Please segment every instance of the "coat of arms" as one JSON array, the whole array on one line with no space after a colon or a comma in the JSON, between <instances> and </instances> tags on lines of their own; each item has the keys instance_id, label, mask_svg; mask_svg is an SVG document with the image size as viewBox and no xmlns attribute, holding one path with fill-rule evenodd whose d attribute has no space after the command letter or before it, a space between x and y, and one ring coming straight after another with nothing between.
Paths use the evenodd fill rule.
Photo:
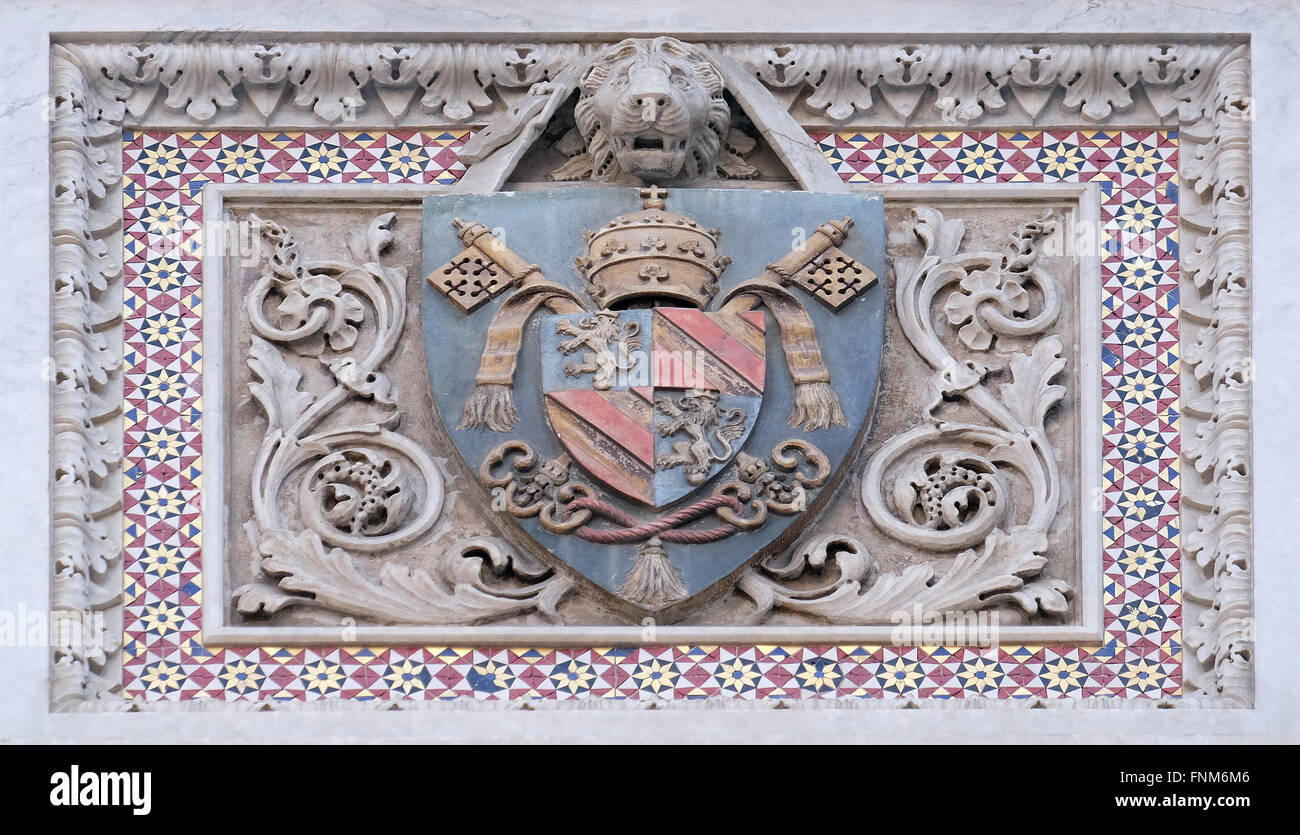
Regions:
<instances>
[{"instance_id":1,"label":"coat of arms","mask_svg":"<svg viewBox=\"0 0 1300 835\"><path fill-rule=\"evenodd\" d=\"M706 592L754 558L788 545L821 509L862 436L874 393L882 336L884 251L881 200L870 195L652 188L435 196L425 200L426 305L425 338L437 406L473 475L493 497L493 507L519 524L535 543L622 601L654 613L671 613L676 603Z\"/></svg>"}]
</instances>

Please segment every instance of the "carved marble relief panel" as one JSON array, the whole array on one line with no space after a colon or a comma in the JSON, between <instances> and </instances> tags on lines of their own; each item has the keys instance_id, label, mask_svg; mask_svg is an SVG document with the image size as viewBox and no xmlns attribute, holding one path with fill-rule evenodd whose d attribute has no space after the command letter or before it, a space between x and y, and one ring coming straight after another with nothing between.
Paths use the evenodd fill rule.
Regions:
<instances>
[{"instance_id":1,"label":"carved marble relief panel","mask_svg":"<svg viewBox=\"0 0 1300 835\"><path fill-rule=\"evenodd\" d=\"M733 634L740 636L755 628L755 614L759 612L757 628L766 630L767 634L782 634L777 629L796 630L815 624L814 628L836 640L853 640L852 635L867 640L887 640L893 628L887 619L883 627L878 625L873 633L872 628L835 626L835 619L825 615L824 597L836 597L844 601L853 590L854 571L859 571L866 581L859 584L859 589L876 589L878 595L881 590L904 588L910 583L913 591L935 588L946 591L940 583L930 584L932 579L943 577L938 567L929 570L919 564L909 569L908 555L904 554L900 559L897 555L909 549L904 543L880 536L862 498L861 487L865 461L860 460L833 503L826 510L822 521L837 522L842 518L846 524L841 530L850 531L861 546L861 553L870 555L870 559L854 560L854 554L837 544L830 549L826 566L817 565L821 558L815 549L804 549L803 553L809 553L808 565L803 567L803 577L779 564L771 564L754 572L749 577L739 577L733 589L728 595L716 598L673 626L665 627L647 633L644 626L634 620L631 627L619 627L618 622L606 607L587 605L584 612L584 601L592 600L581 595L581 578L570 578L575 582L567 588L557 612L561 617L569 613L576 613L575 624L556 625L556 619L542 616L521 619L516 616L498 617L494 615L481 620L477 625L463 628L481 636L476 638L466 632L452 633L458 644L481 639L484 643L504 642L518 636L521 628L533 628L553 636L569 631L578 633L577 641L594 641L592 629L601 630L619 629L615 634L595 632L595 636L605 636L622 643L663 640L667 629L695 630L684 634L705 638L710 635ZM283 186L273 189L262 189L262 196L247 194L241 195L237 189L208 189L209 193L221 194L228 202L223 214L211 214L210 219L225 217L248 220L251 213L256 213L264 222L257 239L264 243L260 253L237 264L227 259L226 268L234 272L227 277L226 286L251 290L273 262L266 259L276 251L275 241L288 242L289 237L293 237L300 265L319 266L319 262L334 263L334 269L340 263L364 267L364 263L357 264L358 259L372 260L364 242L367 229L379 233L379 243L385 243L379 261L371 261L384 266L385 270L406 268L407 320L403 327L410 334L419 314L410 299L419 286L421 270L413 262L415 255L409 243L403 243L404 220L408 220L415 236L419 236L421 218L413 203L421 192L396 193L379 201L369 197L363 198L355 192L362 188L375 188L371 186L358 187L349 194L337 193L330 199L328 209L308 198L286 193ZM1046 230L1032 228L1040 219L1044 211L1051 210L1054 216L1048 220L1058 223L1061 228L1078 227L1080 217L1093 215L1094 209L1079 209L1079 202L1085 191L1077 186L1066 186L1068 193L1049 196L1042 186L1037 193L1023 191L989 201L997 187L987 187L981 190L985 196L981 199L973 190L967 192L967 197L956 200L941 193L909 194L906 190L889 193L887 202L889 206L887 227L890 268L884 272L884 281L882 286L889 289L891 297L887 305L888 319L884 361L887 366L897 363L899 356L910 357L911 366L899 366L898 374L905 380L920 379L928 367L933 375L933 367L924 360L904 333L900 322L895 289L899 280L898 266L924 253L924 239L917 235L918 222L924 214L913 216L913 209L928 207L942 213L945 222L938 224L943 226L960 221L966 226L958 253L975 272L1005 265L1009 268L1014 260L1013 254L1023 249L1025 237L1017 235L1022 226L1032 227L1024 231L1031 237ZM411 625L400 627L377 625L386 622L380 618L352 615L305 599L310 595L315 595L316 591L294 592L292 581L276 593L299 598L299 602L268 618L263 614L250 618L233 607L226 608L230 621L217 627L205 627L206 641L215 653L214 659L224 659L212 669L223 669L227 665L248 664L243 651L236 647L222 648L220 644L233 641L237 644L250 642L265 643L272 641L287 643L290 637L299 642L327 644L325 648L314 651L293 651L287 658L290 662L302 652L323 657L339 651L328 649L329 645L344 640L358 640L368 635L390 641L407 641L422 644L433 639L434 632L427 626ZM1072 509L1059 513L1052 536L1055 540L1053 549L1047 549L1048 560L1039 571L1037 565L1027 573L1041 575L1050 583L1046 588L1057 588L1069 603L1070 611L1062 615L1045 616L1041 611L1032 617L1016 613L1024 610L1013 601L1014 595L1008 592L997 602L1001 607L1000 614L1006 618L1003 634L1017 638L1022 634L1027 638L1034 633L1018 633L1016 623L1022 623L1031 628L1041 630L1041 641L1051 641L1053 635L1062 636L1062 628L1075 631L1065 633L1080 636L1092 634L1088 619L1087 583L1079 583L1077 577L1087 570L1086 563L1070 562L1080 559L1078 550L1071 551L1067 559L1060 559L1067 552L1059 547L1076 536L1070 529L1075 523L1076 514L1087 515L1087 507L1080 498L1072 498L1063 504L1073 505ZM503 529L477 529L477 533L486 533L490 538L475 543L483 549L472 551L461 563L468 567L464 576L474 582L497 587L490 593L499 598L502 588L513 591L524 589L531 583L510 576L517 562L512 563L509 555L519 556L527 552L527 542L513 542L517 547L512 550L495 550L487 546L510 541L513 532L507 524ZM1046 274L1062 284L1063 290L1059 295L1060 309L1052 319L1051 331L1059 335L1076 351L1083 350L1076 345L1078 334L1071 335L1071 328L1081 310L1075 299L1081 277L1079 273L1079 263L1072 252L1068 256L1056 255L1067 242L1048 237L1049 245L1040 247L1032 253L1032 263L1045 269ZM1080 395L1069 391L1077 386L1079 370L1072 368L1068 357L1061 357L1066 360L1065 371L1048 383L1047 388L1054 391L1058 385L1066 390L1066 396L1048 410L1047 421L1049 445L1054 447L1064 466L1071 466L1070 458L1078 453L1070 448L1071 422L1079 419L1071 416ZM253 438L233 445L236 452L247 457L251 452L253 440L260 436L265 440L264 410L253 396L248 384L259 385L264 381L249 367L231 371L234 367L216 363L219 374L242 373L243 377L228 389L233 402L239 402L246 418L240 420L239 432L251 432ZM475 473L470 472L468 478L459 478L463 473L457 474L454 459L440 458L437 463L450 498L444 503L436 528L456 513L463 513L471 507L468 500L477 494L482 502L485 498ZM439 440L425 441L429 436L427 426L432 410L420 403L420 397L411 398L411 388L397 385L393 399L398 405L402 417L392 428L417 439L417 444L430 443L436 448ZM966 345L961 339L960 329L975 321L969 317L963 318L955 308L953 314L958 319L954 322L944 307L953 295L961 296L961 282L957 281L954 292L943 296L942 303L936 300L932 306L932 322L937 332L943 332L944 338L960 353L954 354L964 359L971 355L978 356L979 350ZM286 355L301 368L302 377L297 390L302 392L309 387L316 397L325 394L339 382L331 371L327 376L328 367L310 354L301 354L295 348ZM227 593L240 586L268 579L278 581L289 575L276 570L260 577L254 563L263 556L246 550L229 562L231 582L224 583ZM147 650L132 661L131 669L139 670L145 674L135 679L142 693L158 693L157 687L166 687L159 675L168 672L164 667L168 662L158 659L154 650ZM159 611L159 603L150 604L142 601L139 609L142 617L132 620L134 631L148 644L154 641L152 630L166 626L155 618L150 618L151 613ZM1031 320L1042 308L1045 298L1040 287L1036 287L1030 278L1020 278L1021 287L1030 297L1030 303L1024 311L1011 310L1011 317ZM358 327L356 346L365 354L373 344L371 335L366 334L367 313L373 318L376 309L373 304L363 301L360 321L351 322L345 314L340 323ZM301 314L292 303L279 310L286 297L278 296L272 299L264 299L262 309L269 321L274 320L280 328L292 323L278 317ZM894 431L911 426L905 409L900 417L879 416L878 425L873 428L869 448L876 448L880 442L881 432L890 432L890 420L895 422ZM921 396L922 388L915 385L904 385L896 396L910 399L911 413L915 419L920 419L926 410L922 407L927 398ZM247 299L233 304L217 304L215 297L209 295L205 310L210 317L214 311L230 311L234 317L247 316ZM209 487L225 473L231 471L223 466L221 475L213 469L222 458L217 454L220 448L209 447L204 460L208 479L206 483ZM367 394L364 390L352 405L362 414L385 405L373 397L379 390L372 390ZM563 567L547 566L544 556L533 568L533 581L548 579L563 575ZM368 570L371 586L379 579L378 561L362 556L357 573L365 578ZM202 576L194 575L190 585L197 589L200 582L218 582L222 570L209 565ZM237 547L245 547L243 524L236 520L229 520L228 531ZM967 414L973 414L959 396L948 396L942 409L945 414L965 409ZM1034 343L1032 338L999 333L990 329L1000 340L1018 347ZM1104 685L1092 684L1092 679L1086 678L1063 691L1062 695L1085 693L1084 687L1104 689ZM398 369L409 369L418 363L398 351L390 359ZM1024 485L1019 476L1013 475L1009 480L1013 497L1023 503ZM344 606L356 606L355 587L351 591L353 599L349 601L326 594L317 599ZM132 574L149 583L150 571L161 570L158 565L151 568L142 561ZM1007 373L1007 367L1000 371L994 370L988 382L995 385L1000 395ZM210 553L216 549L215 541L219 541L221 535L211 536L215 526L209 525L206 542ZM902 655L884 648L868 651L873 654L882 652L898 658L890 664L905 664ZM485 658L500 652L489 647L474 651L476 659L481 653ZM210 409L221 409L210 387L207 403ZM933 557L933 553L924 548L912 548L914 553ZM287 507L299 502L299 497L291 490ZM341 576L339 571L330 569L327 561L325 575ZM456 238L455 229L449 229L444 233L450 241ZM1004 558L1010 557L1011 551L988 552ZM250 326L245 318L243 327L250 335L249 345L252 346ZM205 669L213 664L213 659L200 662L196 659L193 663L202 663ZM966 565L965 578L978 574ZM868 593L859 604L873 602L872 596ZM409 609L414 601L409 598L400 604ZM1008 654L1008 658L1014 658L1014 650L1004 649L1001 654ZM325 353L329 353L330 344L327 336L323 346ZM404 372L399 371L399 376L392 379L410 380ZM416 382L421 385L429 378L417 375ZM730 633L718 633L722 627L739 631ZM394 233L392 241L384 241L389 230ZM252 231L252 224L245 225L243 235ZM566 584L550 583L550 589L557 589ZM896 349L899 344L907 347L901 355ZM1166 677L1160 680L1174 687L1171 679ZM318 570L314 580L318 583L323 573ZM1035 598L1027 595L1024 599L1033 605ZM1128 611L1135 604L1125 604L1122 611ZM995 559L984 564L999 567ZM1024 265L1013 267L1011 272L1019 272ZM939 601L946 605L951 603L951 597ZM350 247L348 238L356 238L357 242ZM327 329L332 320L327 319L322 322ZM1120 213L1110 210L1107 215L1113 217ZM232 318L223 314L220 318L229 322ZM214 367L210 362L206 367L210 374ZM197 609L189 617L197 621ZM975 557L986 556L982 551L976 551ZM222 632L226 626L235 626L233 630ZM805 662L790 660L796 667ZM1002 578L1007 579L1015 576L1014 571ZM779 355L781 349L775 346L772 351ZM887 382L889 375L887 371L881 378ZM879 581L882 574L887 581L883 585ZM467 485L469 489L459 490L458 485ZM349 583L354 585L355 577L348 577ZM274 336L274 326L266 332ZM257 600L256 594L251 594L248 599ZM1030 186L1010 187L1025 190ZM861 610L855 613L851 607L852 616L858 616ZM845 566L849 570L847 575L841 571ZM334 563L334 569L346 563ZM443 627L444 631L461 627ZM1129 670L1129 662L1125 662L1124 670ZM985 353L1000 354L996 349ZM317 346L311 345L307 350L315 350ZM358 461L353 463L367 464L372 462ZM897 601L886 601L891 607ZM847 577L847 582L840 582L841 577ZM953 239L953 233L949 231L949 241ZM1011 580L1013 584L1026 578ZM779 688L771 693L785 692ZM990 339L990 349L996 343ZM267 194L274 195L274 199L268 199ZM983 343L975 339L974 344L979 345ZM390 212L394 213L391 218L385 216ZM948 368L941 361L940 368ZM367 583L360 583L359 587L364 588ZM1146 692L1139 684L1139 692ZM919 227L924 230L926 224L922 223ZM429 660L428 664L442 663ZM340 308L346 314L349 308ZM522 597L531 596L525 591ZM253 357L245 357L245 363ZM1071 484L1075 476L1069 476ZM868 622L868 618L862 618L862 622ZM906 581L899 585L898 579ZM208 612L217 611L212 607ZM240 228L237 222L234 228ZM529 605L526 599L523 605ZM197 622L192 628L197 629Z\"/></svg>"},{"instance_id":2,"label":"carved marble relief panel","mask_svg":"<svg viewBox=\"0 0 1300 835\"><path fill-rule=\"evenodd\" d=\"M1238 476L1219 414L1236 402L1218 309L1240 299L1240 187L1228 188L1245 134L1231 123L1244 89L1244 53L1228 46L975 46L692 45L652 38L618 45L333 44L56 47L61 130L83 128L85 153L55 142L83 208L123 198L122 553L98 530L119 518L111 496L63 519L56 593L109 610L122 577L122 643L96 658L56 651L57 702L75 707L83 690L137 699L532 698L987 696L1174 698L1187 687L1249 699L1249 655L1235 625L1249 614L1248 557L1231 560L1242 503L1218 489ZM115 252L96 248L107 226L66 208L56 285L112 309ZM362 107L407 125L416 111L472 129L112 131L125 117L248 125L249 101L261 120L331 124ZM996 616L997 649L897 638L900 620L947 612ZM62 469L64 490L116 480L103 420L86 422L80 462ZM118 374L105 349L86 353L87 411L106 403ZM1027 129L1030 124L1171 123L1175 112L1189 130ZM689 343L706 362L662 370L657 359ZM83 342L94 347L118 314L97 312ZM970 129L879 129L932 118ZM845 118L873 129L825 130ZM190 72L197 51L214 71Z\"/></svg>"},{"instance_id":3,"label":"carved marble relief panel","mask_svg":"<svg viewBox=\"0 0 1300 835\"><path fill-rule=\"evenodd\" d=\"M480 447L520 445L498 461L536 452L506 432L465 431L459 406L471 391L436 391L423 367L428 359L472 371L476 334L421 326L420 216L410 195L349 205L345 194L326 204L280 190L273 200L226 189L220 226L247 234L252 251L222 260L223 355L243 360L224 364L225 429L220 480L226 503L224 590L229 619L209 628L210 640L237 641L287 628L295 640L335 641L344 618L359 629L397 625L429 641L453 625L460 641L500 640L505 635L564 643L568 627L602 627L610 638L636 642L644 619L701 634L742 636L764 624L844 636L846 627L874 626L880 638L914 603L928 612L997 609L1003 625L1097 637L1099 598L1084 586L1086 545L1100 523L1084 504L1083 457L1089 443L1079 415L1093 384L1079 359L1095 353L1080 325L1081 297L1096 298L1096 274L1066 249L1067 234L1096 203L1082 187L1057 197L1014 200L891 197L884 227L889 258L876 307L885 318L836 337L830 314L819 315L825 364L844 376L868 343L883 344L879 386L869 379L863 406L875 400L869 427L853 430L828 460L815 431L804 441L788 426L771 459L759 449L770 438L717 435L740 456L700 470L699 485L727 467L713 495L742 497L737 514L702 511L617 548L619 525L583 513L595 560L614 563L607 591L564 556L573 545L539 545L519 523L527 520L525 492L583 484L581 495L617 501L600 480L607 467L586 459L582 432L555 449L565 464L514 458L518 483L489 472L491 461L459 457L449 434L466 433ZM681 579L699 576L694 538L731 528L736 564L687 594ZM792 552L764 550L754 534L780 516L812 517ZM647 599L626 589L650 561L676 590L673 599ZM560 397L527 388L513 394L525 424L544 421L535 403ZM708 320L671 319L675 332L707 340L721 313ZM491 266L506 260L500 240L478 239L479 256ZM715 354L730 360L691 385L744 366L723 347ZM692 400L660 379L670 397L664 417ZM655 314L636 327L663 350ZM574 509L561 505L549 513L560 534ZM777 401L771 423L780 438L789 406ZM832 472L843 468L838 490L816 501ZM614 384L603 404L639 391ZM547 362L524 346L519 363ZM532 237L496 232L522 248Z\"/></svg>"}]
</instances>

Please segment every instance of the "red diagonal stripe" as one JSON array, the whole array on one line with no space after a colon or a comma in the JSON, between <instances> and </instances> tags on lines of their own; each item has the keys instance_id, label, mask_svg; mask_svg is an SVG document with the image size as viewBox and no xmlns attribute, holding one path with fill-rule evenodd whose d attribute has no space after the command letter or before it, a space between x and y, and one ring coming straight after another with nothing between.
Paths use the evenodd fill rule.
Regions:
<instances>
[{"instance_id":1,"label":"red diagonal stripe","mask_svg":"<svg viewBox=\"0 0 1300 835\"><path fill-rule=\"evenodd\" d=\"M765 333L766 318L764 312L760 311L750 311L738 314L740 317L746 320L760 332Z\"/></svg>"},{"instance_id":2,"label":"red diagonal stripe","mask_svg":"<svg viewBox=\"0 0 1300 835\"><path fill-rule=\"evenodd\" d=\"M596 391L587 389L551 391L547 394L575 415L624 448L649 467L653 467L654 453L654 439L649 427L641 423L609 402Z\"/></svg>"},{"instance_id":3,"label":"red diagonal stripe","mask_svg":"<svg viewBox=\"0 0 1300 835\"><path fill-rule=\"evenodd\" d=\"M547 412L557 435L565 447L583 469L602 484L634 500L648 504L653 504L653 469L645 465L620 445L611 441L553 398L548 397L546 401Z\"/></svg>"},{"instance_id":4,"label":"red diagonal stripe","mask_svg":"<svg viewBox=\"0 0 1300 835\"><path fill-rule=\"evenodd\" d=\"M760 392L763 388L766 357L751 350L732 335L705 312L687 308L659 308L655 312L676 325L679 330L750 382Z\"/></svg>"}]
</instances>

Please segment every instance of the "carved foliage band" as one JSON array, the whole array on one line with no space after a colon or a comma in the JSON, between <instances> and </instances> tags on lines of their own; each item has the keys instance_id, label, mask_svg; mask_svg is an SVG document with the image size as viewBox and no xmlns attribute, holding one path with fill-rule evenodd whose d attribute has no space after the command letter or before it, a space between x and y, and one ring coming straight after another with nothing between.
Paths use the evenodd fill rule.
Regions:
<instances>
[{"instance_id":1,"label":"carved foliage band","mask_svg":"<svg viewBox=\"0 0 1300 835\"><path fill-rule=\"evenodd\" d=\"M1248 706L1253 699L1253 552L1251 514L1252 470L1250 452L1250 137L1251 106L1248 50L1243 46L1230 50L1202 80L1203 94L1183 118L1188 121L1181 135L1184 178L1189 187L1180 194L1180 220L1192 245L1184 252L1181 335L1184 347L1182 379L1184 458L1191 466L1182 467L1183 547L1192 559L1183 561L1186 613L1185 637L1201 665L1185 664L1189 688Z\"/></svg>"},{"instance_id":2,"label":"carved foliage band","mask_svg":"<svg viewBox=\"0 0 1300 835\"><path fill-rule=\"evenodd\" d=\"M527 44L471 43L157 43L73 47L95 76L116 85L111 96L124 103L127 117L137 121L161 110L201 124L219 119L224 112L246 109L267 123L285 108L311 113L326 124L357 120L364 113L373 121L419 119L455 124L481 123L500 97L513 105L536 84L550 84L568 64L610 44L600 42ZM1196 120L1215 78L1207 69L1223 56L1225 47L1185 43L1147 44L769 43L720 45L715 48L774 91L794 91L793 100L837 123L887 110L909 123L970 123L1014 101L1035 121L1059 90L1063 109L1086 123L1100 123L1132 107L1139 87L1160 119Z\"/></svg>"}]
</instances>

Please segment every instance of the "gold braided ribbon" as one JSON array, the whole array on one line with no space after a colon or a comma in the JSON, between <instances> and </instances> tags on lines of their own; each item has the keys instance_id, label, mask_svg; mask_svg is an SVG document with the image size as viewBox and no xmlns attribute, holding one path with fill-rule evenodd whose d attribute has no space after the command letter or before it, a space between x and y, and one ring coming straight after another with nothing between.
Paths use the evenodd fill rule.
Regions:
<instances>
[{"instance_id":1,"label":"gold braided ribbon","mask_svg":"<svg viewBox=\"0 0 1300 835\"><path fill-rule=\"evenodd\" d=\"M568 314L586 312L586 308L572 291L546 279L539 273L532 273L524 286L508 298L490 322L473 393L465 405L459 429L487 428L499 432L507 431L519 421L513 398L514 375L525 326L532 315L544 304L551 312Z\"/></svg>"},{"instance_id":2,"label":"gold braided ribbon","mask_svg":"<svg viewBox=\"0 0 1300 835\"><path fill-rule=\"evenodd\" d=\"M788 290L777 282L764 276L744 283L734 289L724 298L721 311L727 313L742 313L763 306L772 313L780 328L782 346L790 376L795 386L795 403L787 422L790 426L808 431L824 429L830 425L847 426L838 396L831 387L831 375L825 365L813 322L799 300Z\"/></svg>"},{"instance_id":3,"label":"gold braided ribbon","mask_svg":"<svg viewBox=\"0 0 1300 835\"><path fill-rule=\"evenodd\" d=\"M850 216L822 223L804 243L773 264L769 264L762 275L733 289L724 297L721 310L730 313L739 313L755 309L761 304L770 311L780 327L782 346L790 376L795 386L795 403L787 422L790 426L808 431L824 429L831 425L848 426L839 398L831 386L831 376L825 365L813 322L799 300L786 288L798 273L830 249L843 243L854 223Z\"/></svg>"},{"instance_id":4,"label":"gold braided ribbon","mask_svg":"<svg viewBox=\"0 0 1300 835\"><path fill-rule=\"evenodd\" d=\"M823 223L803 245L768 267L762 275L731 290L723 300L721 312L737 314L765 306L777 321L788 370L795 387L795 403L788 420L790 426L808 431L824 429L832 425L847 426L847 421L823 359L814 324L802 304L785 286L795 274L831 247L842 243L854 222L848 217ZM467 245L477 246L520 286L494 315L490 323L473 394L466 403L459 429L487 428L499 432L507 431L519 421L513 398L514 376L524 328L532 315L544 304L551 312L569 314L587 312L587 307L574 292L544 277L534 265L527 264L495 238L484 225L456 220L456 228Z\"/></svg>"}]
</instances>

